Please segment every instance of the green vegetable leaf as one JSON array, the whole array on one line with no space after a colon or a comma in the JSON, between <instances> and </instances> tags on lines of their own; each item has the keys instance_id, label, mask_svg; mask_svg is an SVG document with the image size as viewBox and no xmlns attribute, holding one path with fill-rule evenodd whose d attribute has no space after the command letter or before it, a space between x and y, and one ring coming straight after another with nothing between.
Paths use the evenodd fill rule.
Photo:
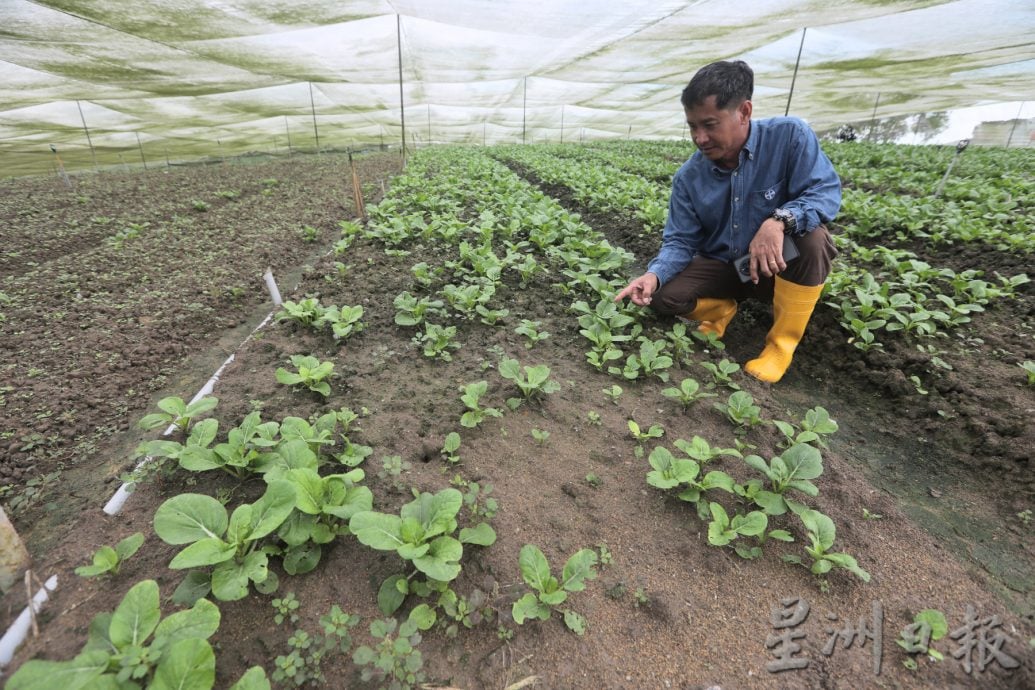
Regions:
<instances>
[{"instance_id":1,"label":"green vegetable leaf","mask_svg":"<svg viewBox=\"0 0 1035 690\"><path fill-rule=\"evenodd\" d=\"M233 544L229 544L218 538L204 538L190 545L179 552L170 563L169 567L173 569L189 569L222 563L234 557L236 548Z\"/></svg>"},{"instance_id":2,"label":"green vegetable leaf","mask_svg":"<svg viewBox=\"0 0 1035 690\"><path fill-rule=\"evenodd\" d=\"M591 549L582 549L571 556L566 563L562 572L561 587L570 592L582 591L585 587L585 581L595 579L597 574L594 568L598 560L597 553Z\"/></svg>"},{"instance_id":3,"label":"green vegetable leaf","mask_svg":"<svg viewBox=\"0 0 1035 690\"><path fill-rule=\"evenodd\" d=\"M383 581L379 589L377 598L379 610L386 616L391 616L402 604L405 599L406 594L400 591L398 585L400 581L405 583L407 578L403 575L397 574L389 577Z\"/></svg>"},{"instance_id":4,"label":"green vegetable leaf","mask_svg":"<svg viewBox=\"0 0 1035 690\"><path fill-rule=\"evenodd\" d=\"M271 690L271 685L266 675L265 669L259 666L249 668L245 673L229 690Z\"/></svg>"},{"instance_id":5,"label":"green vegetable leaf","mask_svg":"<svg viewBox=\"0 0 1035 690\"><path fill-rule=\"evenodd\" d=\"M540 592L548 591L548 582L551 577L548 562L545 556L537 546L532 544L525 544L519 552L519 566L523 578L528 585Z\"/></svg>"},{"instance_id":6,"label":"green vegetable leaf","mask_svg":"<svg viewBox=\"0 0 1035 690\"><path fill-rule=\"evenodd\" d=\"M587 626L586 619L581 615L571 610L564 610L564 621L567 627L581 637L585 633Z\"/></svg>"},{"instance_id":7,"label":"green vegetable leaf","mask_svg":"<svg viewBox=\"0 0 1035 690\"><path fill-rule=\"evenodd\" d=\"M133 586L127 593L114 612L109 629L109 638L114 646L120 649L133 645L141 647L155 629L161 616L159 605L159 589L155 580L144 580Z\"/></svg>"},{"instance_id":8,"label":"green vegetable leaf","mask_svg":"<svg viewBox=\"0 0 1035 690\"><path fill-rule=\"evenodd\" d=\"M215 655L209 643L202 639L192 638L178 641L163 654L155 673L154 679L147 690L209 690L213 687L215 679Z\"/></svg>"},{"instance_id":9,"label":"green vegetable leaf","mask_svg":"<svg viewBox=\"0 0 1035 690\"><path fill-rule=\"evenodd\" d=\"M24 663L10 679L6 685L7 690L52 690L57 687L66 690L79 690L101 675L107 668L109 657L107 652L99 650L85 651L69 661L51 661L31 660Z\"/></svg>"},{"instance_id":10,"label":"green vegetable leaf","mask_svg":"<svg viewBox=\"0 0 1035 690\"><path fill-rule=\"evenodd\" d=\"M540 602L533 593L527 593L512 605L512 617L519 626L529 619L534 619L547 620L550 616L550 608Z\"/></svg>"},{"instance_id":11,"label":"green vegetable leaf","mask_svg":"<svg viewBox=\"0 0 1035 690\"><path fill-rule=\"evenodd\" d=\"M191 609L174 613L162 620L157 627L154 634L155 641L164 640L166 645L193 638L205 640L215 633L219 626L221 618L219 607L206 599L199 599Z\"/></svg>"},{"instance_id":12,"label":"green vegetable leaf","mask_svg":"<svg viewBox=\"0 0 1035 690\"><path fill-rule=\"evenodd\" d=\"M200 494L186 493L173 497L162 504L155 513L154 528L159 537L168 544L177 545L191 543L200 539L221 537L227 528L228 520L226 509L214 498Z\"/></svg>"},{"instance_id":13,"label":"green vegetable leaf","mask_svg":"<svg viewBox=\"0 0 1035 690\"><path fill-rule=\"evenodd\" d=\"M394 551L405 543L401 537L401 518L394 515L380 513L373 511L365 511L354 514L349 522L349 529L361 543L372 548L380 550Z\"/></svg>"},{"instance_id":14,"label":"green vegetable leaf","mask_svg":"<svg viewBox=\"0 0 1035 690\"><path fill-rule=\"evenodd\" d=\"M490 546L495 542L497 537L496 533L488 523L481 523L473 528L465 528L461 529L459 538L461 543L478 545L483 546Z\"/></svg>"}]
</instances>

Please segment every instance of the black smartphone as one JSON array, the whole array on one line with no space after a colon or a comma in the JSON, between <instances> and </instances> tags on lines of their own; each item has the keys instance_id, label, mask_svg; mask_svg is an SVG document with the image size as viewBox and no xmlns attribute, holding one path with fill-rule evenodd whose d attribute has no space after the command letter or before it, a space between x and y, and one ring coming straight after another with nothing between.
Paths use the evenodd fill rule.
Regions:
<instances>
[{"instance_id":1,"label":"black smartphone","mask_svg":"<svg viewBox=\"0 0 1035 690\"><path fill-rule=\"evenodd\" d=\"M751 281L750 268L750 254L746 254L732 262L742 283ZM784 262L788 263L799 256L799 252L792 238L788 235L784 235L782 253Z\"/></svg>"}]
</instances>

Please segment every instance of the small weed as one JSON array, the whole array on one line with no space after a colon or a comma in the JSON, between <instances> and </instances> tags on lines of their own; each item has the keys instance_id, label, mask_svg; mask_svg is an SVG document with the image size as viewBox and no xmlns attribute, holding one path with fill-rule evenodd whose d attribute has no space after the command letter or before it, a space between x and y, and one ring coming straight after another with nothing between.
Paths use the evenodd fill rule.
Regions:
<instances>
[{"instance_id":1,"label":"small weed","mask_svg":"<svg viewBox=\"0 0 1035 690\"><path fill-rule=\"evenodd\" d=\"M587 420L592 424L598 426L602 425L601 416L598 412L592 410L587 413Z\"/></svg>"},{"instance_id":2,"label":"small weed","mask_svg":"<svg viewBox=\"0 0 1035 690\"><path fill-rule=\"evenodd\" d=\"M1025 527L1031 527L1033 520L1033 512L1030 508L1016 513L1016 516L1021 522Z\"/></svg>"},{"instance_id":3,"label":"small weed","mask_svg":"<svg viewBox=\"0 0 1035 690\"><path fill-rule=\"evenodd\" d=\"M550 435L549 431L534 428L531 430L531 434L536 441L540 446L545 446L548 439Z\"/></svg>"},{"instance_id":4,"label":"small weed","mask_svg":"<svg viewBox=\"0 0 1035 690\"><path fill-rule=\"evenodd\" d=\"M602 479L596 474L591 472L585 476L585 480L591 487L595 488L599 488L602 484Z\"/></svg>"}]
</instances>

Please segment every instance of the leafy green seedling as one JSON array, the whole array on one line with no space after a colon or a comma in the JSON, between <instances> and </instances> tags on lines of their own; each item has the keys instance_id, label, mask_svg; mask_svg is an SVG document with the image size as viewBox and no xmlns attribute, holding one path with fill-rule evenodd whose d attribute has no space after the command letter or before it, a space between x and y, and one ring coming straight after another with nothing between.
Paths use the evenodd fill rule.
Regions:
<instances>
[{"instance_id":1,"label":"leafy green seedling","mask_svg":"<svg viewBox=\"0 0 1035 690\"><path fill-rule=\"evenodd\" d=\"M806 546L806 551L812 560L810 569L813 574L823 576L835 567L843 568L854 574L865 582L869 582L870 574L860 567L855 558L846 553L833 553L829 551L836 538L836 530L833 522L828 516L811 509L805 509L798 514L811 541L811 546ZM805 565L799 556L787 554L782 557L784 561Z\"/></svg>"},{"instance_id":2,"label":"leafy green seedling","mask_svg":"<svg viewBox=\"0 0 1035 690\"><path fill-rule=\"evenodd\" d=\"M443 447L440 452L444 459L451 464L456 464L460 462L460 458L456 453L461 444L461 439L459 434L455 432L451 432L445 437Z\"/></svg>"},{"instance_id":3,"label":"leafy green seedling","mask_svg":"<svg viewBox=\"0 0 1035 690\"><path fill-rule=\"evenodd\" d=\"M422 670L423 660L420 650L416 649L422 639L419 631L428 629L435 623L436 613L424 603L412 610L406 621L401 624L390 618L372 622L369 629L376 644L372 647L365 645L358 647L353 655L353 663L362 668L361 677L364 682L375 680L381 683L389 683L381 686L403 689L415 688L424 682L426 677Z\"/></svg>"},{"instance_id":4,"label":"leafy green seedling","mask_svg":"<svg viewBox=\"0 0 1035 690\"><path fill-rule=\"evenodd\" d=\"M441 300L435 300L425 297L418 299L406 291L397 296L394 300L394 305L396 309L395 323L404 326L416 326L422 323L425 319L426 314L432 313L442 315L444 304Z\"/></svg>"},{"instance_id":5,"label":"leafy green seedling","mask_svg":"<svg viewBox=\"0 0 1035 690\"><path fill-rule=\"evenodd\" d=\"M817 443L820 447L827 448L824 437L834 433L838 430L838 425L829 415L825 408L818 406L807 411L802 423L800 432L793 424L779 420L773 420L773 424L784 436L783 445L787 447L802 443Z\"/></svg>"},{"instance_id":6,"label":"leafy green seedling","mask_svg":"<svg viewBox=\"0 0 1035 690\"><path fill-rule=\"evenodd\" d=\"M699 362L700 366L708 371L712 374L715 385L724 385L734 390L740 390L740 386L731 380L731 375L740 370L740 365L725 358L724 357L717 365L711 362Z\"/></svg>"},{"instance_id":7,"label":"leafy green seedling","mask_svg":"<svg viewBox=\"0 0 1035 690\"><path fill-rule=\"evenodd\" d=\"M198 600L192 608L161 618L158 584L153 580L144 580L131 587L113 613L99 613L90 623L87 642L80 654L70 661L52 661L30 660L23 664L7 683L8 690L34 690L57 687L126 688L130 687L211 689L215 682L215 655L207 639L219 628L220 614L218 607L204 599Z\"/></svg>"},{"instance_id":8,"label":"leafy green seedling","mask_svg":"<svg viewBox=\"0 0 1035 690\"><path fill-rule=\"evenodd\" d=\"M712 489L720 489L730 493L734 492L734 481L727 473L719 471L711 471L699 480L701 467L695 460L687 458L676 458L662 445L652 451L648 459L652 469L647 475L647 484L663 490L680 488L679 499L695 504L698 508L698 512L703 518L707 516L707 501L702 501L703 493Z\"/></svg>"},{"instance_id":9,"label":"leafy green seedling","mask_svg":"<svg viewBox=\"0 0 1035 690\"><path fill-rule=\"evenodd\" d=\"M292 321L303 326L313 326L323 314L323 308L315 298L306 298L298 302L288 301L283 302L281 311L277 312L276 321Z\"/></svg>"},{"instance_id":10,"label":"leafy green seedling","mask_svg":"<svg viewBox=\"0 0 1035 690\"><path fill-rule=\"evenodd\" d=\"M1025 371L1027 379L1027 386L1035 386L1035 361L1027 360L1018 365Z\"/></svg>"},{"instance_id":11,"label":"leafy green seedling","mask_svg":"<svg viewBox=\"0 0 1035 690\"><path fill-rule=\"evenodd\" d=\"M299 617L297 612L301 604L293 592L288 592L282 597L274 598L271 603L276 612L274 619L275 624L280 625L287 621L292 624L298 623Z\"/></svg>"},{"instance_id":12,"label":"leafy green seedling","mask_svg":"<svg viewBox=\"0 0 1035 690\"><path fill-rule=\"evenodd\" d=\"M526 338L525 348L530 349L540 342L550 337L550 333L537 330L542 327L541 322L523 319L515 330L515 333L522 335Z\"/></svg>"},{"instance_id":13,"label":"leafy green seedling","mask_svg":"<svg viewBox=\"0 0 1035 690\"><path fill-rule=\"evenodd\" d=\"M716 394L702 390L699 384L694 378L683 378L678 387L663 388L662 393L665 397L678 401L682 406L685 411L695 402L701 399L711 397L716 397Z\"/></svg>"},{"instance_id":14,"label":"leafy green seedling","mask_svg":"<svg viewBox=\"0 0 1035 690\"><path fill-rule=\"evenodd\" d=\"M771 491L762 489L759 484L750 482L743 487L744 491L739 493L752 501L770 515L783 515L791 506L785 497L786 491L793 489L810 496L818 495L819 490L810 480L815 479L822 475L823 467L821 453L815 448L807 444L797 444L789 448L766 464L764 459L756 455L748 455L744 459L749 466L765 475L769 479Z\"/></svg>"},{"instance_id":15,"label":"leafy green seedling","mask_svg":"<svg viewBox=\"0 0 1035 690\"><path fill-rule=\"evenodd\" d=\"M474 428L481 424L487 417L501 417L502 413L499 409L492 407L480 407L480 401L487 391L488 384L485 380L465 385L462 389L463 393L461 400L468 409L462 416L460 421L461 425L467 428Z\"/></svg>"},{"instance_id":16,"label":"leafy green seedling","mask_svg":"<svg viewBox=\"0 0 1035 690\"><path fill-rule=\"evenodd\" d=\"M754 404L754 399L749 393L739 390L731 394L726 404L714 403L715 408L726 414L727 418L739 427L742 431L761 423L760 407Z\"/></svg>"},{"instance_id":17,"label":"leafy green seedling","mask_svg":"<svg viewBox=\"0 0 1035 690\"><path fill-rule=\"evenodd\" d=\"M601 478L596 474L591 472L585 476L585 480L591 487L595 488L599 488L603 483Z\"/></svg>"},{"instance_id":18,"label":"leafy green seedling","mask_svg":"<svg viewBox=\"0 0 1035 690\"><path fill-rule=\"evenodd\" d=\"M631 434L638 444L635 453L636 457L642 457L644 453L644 447L647 440L652 439L661 438L664 434L664 429L658 424L654 424L645 430L641 430L640 426L633 420L629 419L626 423Z\"/></svg>"},{"instance_id":19,"label":"leafy green seedling","mask_svg":"<svg viewBox=\"0 0 1035 690\"><path fill-rule=\"evenodd\" d=\"M571 556L564 566L560 580L551 575L548 561L540 549L533 544L526 544L519 552L519 564L523 579L534 591L524 595L511 606L514 622L521 626L526 620L536 618L544 621L549 619L553 610L562 610L566 626L578 635L584 634L586 627L585 617L572 610L559 608L567 600L569 593L584 591L586 580L593 580L597 575L595 568L598 558L596 552L591 549L582 549Z\"/></svg>"},{"instance_id":20,"label":"leafy green seedling","mask_svg":"<svg viewBox=\"0 0 1035 690\"><path fill-rule=\"evenodd\" d=\"M456 326L442 326L428 322L425 326L425 331L414 336L413 342L423 347L423 353L426 357L441 359L445 361L452 361L450 350L460 348L461 344L455 341L457 330Z\"/></svg>"},{"instance_id":21,"label":"leafy green seedling","mask_svg":"<svg viewBox=\"0 0 1035 690\"><path fill-rule=\"evenodd\" d=\"M92 565L82 566L75 569L75 573L82 577L93 577L109 573L117 575L123 562L137 552L144 540L143 534L138 532L118 542L114 547L103 546L94 553L92 559Z\"/></svg>"},{"instance_id":22,"label":"leafy green seedling","mask_svg":"<svg viewBox=\"0 0 1035 690\"><path fill-rule=\"evenodd\" d=\"M537 428L533 428L531 431L532 436L538 444L542 446L545 445L550 435L550 432L546 430L541 430Z\"/></svg>"},{"instance_id":23,"label":"leafy green seedling","mask_svg":"<svg viewBox=\"0 0 1035 690\"><path fill-rule=\"evenodd\" d=\"M218 399L211 396L206 396L188 405L180 397L165 397L156 404L163 413L155 413L147 415L140 420L137 426L142 429L148 430L170 425L174 425L180 432L185 433L189 430L192 421L198 416L215 408L218 403Z\"/></svg>"},{"instance_id":24,"label":"leafy green seedling","mask_svg":"<svg viewBox=\"0 0 1035 690\"><path fill-rule=\"evenodd\" d=\"M447 488L434 494L417 492L416 498L402 507L399 515L362 511L352 516L348 527L362 544L381 551L393 551L417 571L434 580L441 582L451 582L460 574L464 544L488 546L496 542L496 532L485 522L473 528L461 528L458 538L452 536L458 527L456 517L463 504L463 497L457 489ZM400 607L409 589L407 575L392 575L382 585L378 600L383 613L390 614Z\"/></svg>"},{"instance_id":25,"label":"leafy green seedling","mask_svg":"<svg viewBox=\"0 0 1035 690\"><path fill-rule=\"evenodd\" d=\"M290 359L293 366L297 369L297 373L281 368L276 369L276 378L279 383L292 386L302 384L310 390L325 397L330 395L330 386L326 379L332 374L334 366L333 362L320 362L317 358L306 355L293 355Z\"/></svg>"},{"instance_id":26,"label":"leafy green seedling","mask_svg":"<svg viewBox=\"0 0 1035 690\"><path fill-rule=\"evenodd\" d=\"M702 465L722 456L729 456L737 458L742 458L741 452L735 448L727 448L713 447L704 439L696 435L689 442L683 439L676 439L673 444L689 457L697 461Z\"/></svg>"},{"instance_id":27,"label":"leafy green seedling","mask_svg":"<svg viewBox=\"0 0 1035 690\"><path fill-rule=\"evenodd\" d=\"M603 393L610 399L612 403L617 404L618 398L622 395L623 391L621 387L616 384L614 384L608 388L602 390Z\"/></svg>"},{"instance_id":28,"label":"leafy green seedling","mask_svg":"<svg viewBox=\"0 0 1035 690\"><path fill-rule=\"evenodd\" d=\"M509 309L490 309L478 303L474 309L480 318L480 322L486 325L493 326L502 319L506 318L509 314Z\"/></svg>"},{"instance_id":29,"label":"leafy green seedling","mask_svg":"<svg viewBox=\"0 0 1035 690\"><path fill-rule=\"evenodd\" d=\"M879 520L884 518L884 514L876 513L870 511L864 507L863 510L863 518L866 520Z\"/></svg>"},{"instance_id":30,"label":"leafy green seedling","mask_svg":"<svg viewBox=\"0 0 1035 690\"><path fill-rule=\"evenodd\" d=\"M737 514L731 520L724 509L718 502L712 502L709 506L712 517L708 530L708 537L709 543L715 546L726 546L741 536L753 536L757 537L763 535L768 525L768 519L765 513L758 511L751 511L745 515ZM738 555L747 558L757 557L758 553L749 549L737 549Z\"/></svg>"},{"instance_id":31,"label":"leafy green seedling","mask_svg":"<svg viewBox=\"0 0 1035 690\"><path fill-rule=\"evenodd\" d=\"M365 326L360 320L364 313L364 309L361 305L336 307L332 305L325 308L316 325L320 327L330 325L333 336L336 341L344 340L353 334L362 331Z\"/></svg>"},{"instance_id":32,"label":"leafy green seedling","mask_svg":"<svg viewBox=\"0 0 1035 690\"><path fill-rule=\"evenodd\" d=\"M216 598L225 601L240 600L248 594L249 583L263 586L270 576L267 553L260 548L262 539L279 528L296 507L296 488L290 481L274 480L269 483L263 496L253 504L242 504L228 517L226 508L212 497L200 494L181 494L164 502L155 513L154 528L160 539L171 545L188 545L175 556L168 566L173 569L190 569L214 566L211 576L201 573L190 578L181 587L190 587L200 598L210 590Z\"/></svg>"},{"instance_id":33,"label":"leafy green seedling","mask_svg":"<svg viewBox=\"0 0 1035 690\"><path fill-rule=\"evenodd\" d=\"M319 230L311 226L302 226L300 232L301 238L303 242L310 243L316 242L319 237Z\"/></svg>"},{"instance_id":34,"label":"leafy green seedling","mask_svg":"<svg viewBox=\"0 0 1035 690\"><path fill-rule=\"evenodd\" d=\"M948 626L945 616L941 611L934 609L926 609L919 612L914 616L913 623L903 628L896 643L905 650L906 654L927 654L932 660L940 661L945 658L939 651L930 647L930 643L941 639L948 633ZM904 661L907 667L916 670L916 663L915 659L910 658ZM908 661L913 661L912 667L906 662Z\"/></svg>"},{"instance_id":35,"label":"leafy green seedling","mask_svg":"<svg viewBox=\"0 0 1035 690\"><path fill-rule=\"evenodd\" d=\"M527 366L522 367L516 359L504 359L499 362L498 369L500 375L516 384L526 400L535 400L544 395L550 394L560 390L560 384L550 378L550 368L545 365Z\"/></svg>"},{"instance_id":36,"label":"leafy green seedling","mask_svg":"<svg viewBox=\"0 0 1035 690\"><path fill-rule=\"evenodd\" d=\"M295 509L276 531L284 546L268 546L264 549L269 555L281 555L284 570L291 575L310 572L318 565L322 556L322 545L329 543L342 534L348 534L347 522L355 513L372 509L373 497L369 488L356 485L366 477L362 469L354 469L347 473L321 476L313 465L289 468L280 468L266 473L267 482L272 477L290 482L293 486L297 497Z\"/></svg>"},{"instance_id":37,"label":"leafy green seedling","mask_svg":"<svg viewBox=\"0 0 1035 690\"><path fill-rule=\"evenodd\" d=\"M598 412L594 410L590 410L587 414L587 418L588 422L594 425L599 426L602 424L602 420L601 416Z\"/></svg>"}]
</instances>

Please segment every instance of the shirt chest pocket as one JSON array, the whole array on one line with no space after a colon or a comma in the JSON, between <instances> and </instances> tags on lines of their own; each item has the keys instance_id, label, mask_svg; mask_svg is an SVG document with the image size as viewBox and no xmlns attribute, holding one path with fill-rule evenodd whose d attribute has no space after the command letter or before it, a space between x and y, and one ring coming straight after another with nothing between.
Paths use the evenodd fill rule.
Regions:
<instances>
[{"instance_id":1,"label":"shirt chest pocket","mask_svg":"<svg viewBox=\"0 0 1035 690\"><path fill-rule=\"evenodd\" d=\"M774 210L787 201L786 184L784 178L762 187L758 188L749 193L749 206L752 217L760 223L765 218L771 215Z\"/></svg>"}]
</instances>

